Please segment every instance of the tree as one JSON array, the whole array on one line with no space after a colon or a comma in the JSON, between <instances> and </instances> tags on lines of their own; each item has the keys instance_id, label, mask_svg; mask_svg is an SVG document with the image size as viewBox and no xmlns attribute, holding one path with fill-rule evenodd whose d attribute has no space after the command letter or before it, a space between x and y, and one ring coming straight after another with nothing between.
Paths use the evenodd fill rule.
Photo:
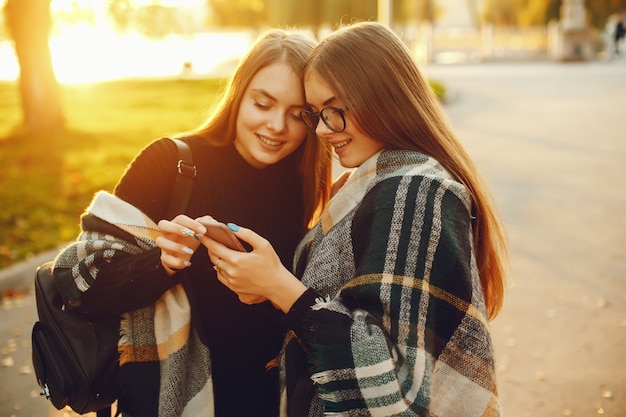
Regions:
<instances>
[{"instance_id":1,"label":"tree","mask_svg":"<svg viewBox=\"0 0 626 417\"><path fill-rule=\"evenodd\" d=\"M58 130L64 126L64 118L60 101L57 81L53 70L51 56L48 41L51 24L50 0L7 0L5 7L5 16L9 32L14 42L14 47L20 68L19 83L24 127L29 131L43 131Z\"/></svg>"},{"instance_id":2,"label":"tree","mask_svg":"<svg viewBox=\"0 0 626 417\"><path fill-rule=\"evenodd\" d=\"M588 0L586 3L588 8L590 21L596 28L604 28L609 18L613 14L626 14L626 0Z\"/></svg>"},{"instance_id":3,"label":"tree","mask_svg":"<svg viewBox=\"0 0 626 417\"><path fill-rule=\"evenodd\" d=\"M526 0L487 0L485 3L485 11L484 20L497 26L515 26L518 22L518 13L523 7L522 3L526 3Z\"/></svg>"},{"instance_id":4,"label":"tree","mask_svg":"<svg viewBox=\"0 0 626 417\"><path fill-rule=\"evenodd\" d=\"M256 28L263 27L266 22L266 15L267 11L265 5L266 1L260 0L210 0L210 5L213 11L216 26L229 27L237 27Z\"/></svg>"}]
</instances>

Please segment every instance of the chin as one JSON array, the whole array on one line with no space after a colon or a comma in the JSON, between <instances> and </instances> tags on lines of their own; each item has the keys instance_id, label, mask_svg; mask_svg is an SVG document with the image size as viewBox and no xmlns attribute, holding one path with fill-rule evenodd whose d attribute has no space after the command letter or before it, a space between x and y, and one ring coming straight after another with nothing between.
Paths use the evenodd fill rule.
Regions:
<instances>
[{"instance_id":1,"label":"chin","mask_svg":"<svg viewBox=\"0 0 626 417\"><path fill-rule=\"evenodd\" d=\"M359 166L358 164L354 164L352 161L340 159L339 161L340 165L344 168L349 168L347 169L355 168Z\"/></svg>"},{"instance_id":2,"label":"chin","mask_svg":"<svg viewBox=\"0 0 626 417\"><path fill-rule=\"evenodd\" d=\"M273 165L277 163L283 159L282 157L277 157L273 156L269 157L265 155L261 155L261 157L259 158L255 158L258 164L263 166L264 167L269 165Z\"/></svg>"}]
</instances>

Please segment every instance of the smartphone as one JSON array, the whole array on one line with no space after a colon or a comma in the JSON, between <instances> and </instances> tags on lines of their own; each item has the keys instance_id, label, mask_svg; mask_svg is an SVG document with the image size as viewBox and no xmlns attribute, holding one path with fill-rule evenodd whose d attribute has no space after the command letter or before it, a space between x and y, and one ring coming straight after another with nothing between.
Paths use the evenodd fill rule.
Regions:
<instances>
[{"instance_id":1,"label":"smartphone","mask_svg":"<svg viewBox=\"0 0 626 417\"><path fill-rule=\"evenodd\" d=\"M202 223L207 229L206 236L223 244L231 249L240 251L245 252L247 251L243 244L237 237L223 222L215 221L203 222Z\"/></svg>"}]
</instances>

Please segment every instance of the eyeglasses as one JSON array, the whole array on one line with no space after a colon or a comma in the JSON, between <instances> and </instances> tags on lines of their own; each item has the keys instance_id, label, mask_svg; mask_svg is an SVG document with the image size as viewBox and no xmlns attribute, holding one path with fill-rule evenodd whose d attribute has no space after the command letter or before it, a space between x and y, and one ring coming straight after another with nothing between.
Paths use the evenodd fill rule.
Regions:
<instances>
[{"instance_id":1,"label":"eyeglasses","mask_svg":"<svg viewBox=\"0 0 626 417\"><path fill-rule=\"evenodd\" d=\"M344 131L346 127L346 124L344 114L347 109L345 109L334 107L327 107L317 112L313 112L309 110L302 110L301 115L302 119L307 127L312 130L316 131L320 118L329 129L336 133L340 133Z\"/></svg>"}]
</instances>

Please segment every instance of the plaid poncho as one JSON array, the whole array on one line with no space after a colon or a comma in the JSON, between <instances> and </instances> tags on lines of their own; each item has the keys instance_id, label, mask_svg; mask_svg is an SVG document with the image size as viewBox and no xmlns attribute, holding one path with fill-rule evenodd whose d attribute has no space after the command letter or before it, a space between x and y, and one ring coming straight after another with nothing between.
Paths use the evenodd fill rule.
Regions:
<instances>
[{"instance_id":1,"label":"plaid poncho","mask_svg":"<svg viewBox=\"0 0 626 417\"><path fill-rule=\"evenodd\" d=\"M155 303L144 308L124 314L121 321L119 347L121 368L128 364L135 364L131 374L146 372L160 376L159 392L151 394L149 398L158 398L159 416L213 416L213 396L209 350L201 342L191 322L191 313L189 301L181 283L170 289ZM111 194L99 191L81 220L83 230L77 241L65 248L55 260L54 275L61 284L65 296L70 302L80 299L82 293L90 288L98 276L98 264L112 259L119 253L136 254L156 247L155 240L160 233L157 225L138 209ZM140 392L146 387L128 387L132 392ZM131 377L121 383L132 384Z\"/></svg>"},{"instance_id":2,"label":"plaid poncho","mask_svg":"<svg viewBox=\"0 0 626 417\"><path fill-rule=\"evenodd\" d=\"M378 153L357 169L331 201L321 220L304 239L296 255L296 271L310 289L294 305L287 317L294 332L286 343L282 363L282 415L291 417L329 415L362 416L447 416L472 417L501 415L497 394L492 349L481 286L474 257L472 240L471 201L467 192L438 162L417 152L387 150Z\"/></svg>"}]
</instances>

